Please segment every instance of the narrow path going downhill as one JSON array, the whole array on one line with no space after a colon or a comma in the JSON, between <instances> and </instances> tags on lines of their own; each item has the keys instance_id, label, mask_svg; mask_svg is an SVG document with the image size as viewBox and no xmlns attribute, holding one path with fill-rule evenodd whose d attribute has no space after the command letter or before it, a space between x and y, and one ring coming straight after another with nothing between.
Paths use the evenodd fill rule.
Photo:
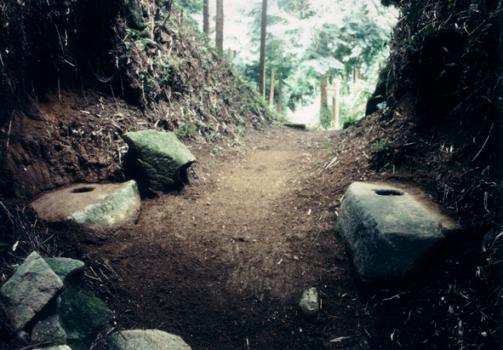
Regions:
<instances>
[{"instance_id":1,"label":"narrow path going downhill","mask_svg":"<svg viewBox=\"0 0 503 350\"><path fill-rule=\"evenodd\" d=\"M273 128L272 130L247 136L243 146L228 148L192 147L200 162L195 169L195 179L181 192L145 201L142 215L135 226L115 232L92 254L115 270L119 276L111 303L118 312L118 320L123 327L158 328L179 334L195 349L368 349L366 330L370 323L358 299L343 246L335 236L334 202L339 199L319 195L319 173L324 168L321 162L331 149L330 133L297 131L284 128ZM313 285L321 290L323 312L317 320L307 320L300 313L297 305L303 291ZM339 341L329 341L340 337L349 337Z\"/></svg>"}]
</instances>

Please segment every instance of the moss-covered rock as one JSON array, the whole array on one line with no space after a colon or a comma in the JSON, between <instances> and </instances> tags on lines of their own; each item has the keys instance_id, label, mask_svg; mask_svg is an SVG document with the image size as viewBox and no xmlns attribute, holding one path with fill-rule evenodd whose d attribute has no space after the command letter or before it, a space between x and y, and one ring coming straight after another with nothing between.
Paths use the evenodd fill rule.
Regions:
<instances>
[{"instance_id":1,"label":"moss-covered rock","mask_svg":"<svg viewBox=\"0 0 503 350\"><path fill-rule=\"evenodd\" d=\"M98 333L105 328L111 316L111 311L102 300L98 298L90 291L82 288L75 284L68 284L61 296L61 301L59 307L59 311L62 324L67 334L68 342L70 345L75 344L81 347L88 347L95 338Z\"/></svg>"},{"instance_id":2,"label":"moss-covered rock","mask_svg":"<svg viewBox=\"0 0 503 350\"><path fill-rule=\"evenodd\" d=\"M54 300L53 304L40 318L33 327L31 334L31 342L34 344L40 344L61 345L66 344L67 338L66 332L63 327L58 312L59 301Z\"/></svg>"},{"instance_id":3,"label":"moss-covered rock","mask_svg":"<svg viewBox=\"0 0 503 350\"><path fill-rule=\"evenodd\" d=\"M85 263L79 260L69 258L59 257L54 258L46 258L45 260L51 268L63 281L67 278L79 273L83 271L85 267Z\"/></svg>"},{"instance_id":4,"label":"moss-covered rock","mask_svg":"<svg viewBox=\"0 0 503 350\"><path fill-rule=\"evenodd\" d=\"M125 160L125 165L127 173L138 181L142 191L155 193L169 191L175 186L184 183L186 179L186 172L188 168L196 159L185 145L179 141L175 134L171 132L164 132L153 130L143 130L145 131L132 132L128 133L123 136L129 147Z\"/></svg>"}]
</instances>

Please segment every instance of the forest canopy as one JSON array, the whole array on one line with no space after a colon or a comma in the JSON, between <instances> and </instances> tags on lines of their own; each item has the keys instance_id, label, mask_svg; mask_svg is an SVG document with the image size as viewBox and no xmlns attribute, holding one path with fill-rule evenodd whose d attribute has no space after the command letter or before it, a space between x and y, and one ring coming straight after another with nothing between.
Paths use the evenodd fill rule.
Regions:
<instances>
[{"instance_id":1,"label":"forest canopy","mask_svg":"<svg viewBox=\"0 0 503 350\"><path fill-rule=\"evenodd\" d=\"M397 21L399 11L394 7L386 7L376 0L355 1L339 0L329 2L316 0L270 0L268 4L266 54L267 97L270 95L270 77L273 69L275 73L275 95L284 107L284 111L289 114L302 113L302 109L308 106L315 106L319 109L314 113L319 117L320 81L323 75L327 73L329 82L336 77L341 81L341 112L342 122L353 122L365 115L365 103L374 90L378 79L378 74L389 54L389 43L392 31ZM227 56L236 66L245 79L254 84L259 83L259 59L262 0L245 1L225 0L225 51ZM201 28L203 24L202 11L197 1L179 0L177 4L190 14ZM210 8L212 15L216 11Z\"/></svg>"}]
</instances>

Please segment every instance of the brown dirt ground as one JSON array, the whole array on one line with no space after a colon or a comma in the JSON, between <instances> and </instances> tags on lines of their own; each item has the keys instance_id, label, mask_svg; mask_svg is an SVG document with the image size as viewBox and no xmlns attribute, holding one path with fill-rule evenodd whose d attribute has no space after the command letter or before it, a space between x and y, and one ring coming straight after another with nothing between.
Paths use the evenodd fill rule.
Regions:
<instances>
[{"instance_id":1,"label":"brown dirt ground","mask_svg":"<svg viewBox=\"0 0 503 350\"><path fill-rule=\"evenodd\" d=\"M195 170L194 180L183 192L145 201L138 224L114 234L92 253L94 260L105 261L119 276L111 306L117 310L119 323L123 325L159 328L179 334L195 349L369 349L365 328L369 322L351 277L343 247L334 234L335 213L332 209L339 198L320 196L310 188L325 165L319 161L330 151L331 134L314 132L310 133L282 128L276 128L263 134L254 134L246 138L245 146L232 149L215 148L211 150L205 145L192 149L200 161ZM303 290L312 286L320 288L324 311L318 320L305 320L296 306ZM329 341L339 337L350 337L339 343Z\"/></svg>"},{"instance_id":2,"label":"brown dirt ground","mask_svg":"<svg viewBox=\"0 0 503 350\"><path fill-rule=\"evenodd\" d=\"M282 128L272 128L259 132L250 132L240 145L195 143L190 146L200 161L195 166L190 185L180 192L145 200L140 218L135 225L113 232L92 235L79 241L92 266L86 274L116 313L116 328L156 328L179 334L195 349L437 349L492 349L495 324L488 306L488 294L484 282L475 275L482 263L476 255L459 255L462 249L453 244L455 254L432 264L431 270L404 286L387 289L362 287L354 280L350 261L334 230L337 212L343 192L351 182L361 180L389 180L421 186L408 169L376 172L371 170L372 142L377 126L375 118L367 120L365 126L342 132L308 132ZM303 291L310 286L319 287L323 309L317 320L307 320L300 314L297 304ZM476 251L478 242L468 242Z\"/></svg>"}]
</instances>

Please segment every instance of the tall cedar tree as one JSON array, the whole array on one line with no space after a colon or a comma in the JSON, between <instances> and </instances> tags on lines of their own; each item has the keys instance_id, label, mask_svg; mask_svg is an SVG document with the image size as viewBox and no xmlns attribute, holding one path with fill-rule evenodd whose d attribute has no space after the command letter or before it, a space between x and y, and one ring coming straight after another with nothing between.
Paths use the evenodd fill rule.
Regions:
<instances>
[{"instance_id":1,"label":"tall cedar tree","mask_svg":"<svg viewBox=\"0 0 503 350\"><path fill-rule=\"evenodd\" d=\"M210 30L209 25L209 0L204 0L203 3L203 30L206 35L209 35Z\"/></svg>"},{"instance_id":2,"label":"tall cedar tree","mask_svg":"<svg viewBox=\"0 0 503 350\"><path fill-rule=\"evenodd\" d=\"M330 111L328 105L328 74L326 73L322 75L320 85L321 96L320 115L320 123L322 127L328 127L330 122L331 114L330 116Z\"/></svg>"},{"instance_id":3,"label":"tall cedar tree","mask_svg":"<svg viewBox=\"0 0 503 350\"><path fill-rule=\"evenodd\" d=\"M224 9L223 0L217 0L216 27L216 47L221 56L222 54L223 56L223 43L224 35L223 37L224 29Z\"/></svg>"},{"instance_id":4,"label":"tall cedar tree","mask_svg":"<svg viewBox=\"0 0 503 350\"><path fill-rule=\"evenodd\" d=\"M278 101L278 111L281 115L283 112L283 94L282 96L283 90L283 79L282 77L279 81Z\"/></svg>"},{"instance_id":5,"label":"tall cedar tree","mask_svg":"<svg viewBox=\"0 0 503 350\"><path fill-rule=\"evenodd\" d=\"M270 105L271 109L274 109L275 95L275 71L274 67L271 71L270 86Z\"/></svg>"},{"instance_id":6,"label":"tall cedar tree","mask_svg":"<svg viewBox=\"0 0 503 350\"><path fill-rule=\"evenodd\" d=\"M327 92L328 84L328 76L326 73L322 75L321 80L320 88L321 92L321 106L320 106L322 110L327 109L328 109L328 90Z\"/></svg>"},{"instance_id":7,"label":"tall cedar tree","mask_svg":"<svg viewBox=\"0 0 503 350\"><path fill-rule=\"evenodd\" d=\"M261 31L260 48L260 57L259 80L259 84L260 94L265 97L266 89L265 63L266 47L265 48L266 43L267 21L267 6L268 8L267 0L263 0L262 7Z\"/></svg>"}]
</instances>

